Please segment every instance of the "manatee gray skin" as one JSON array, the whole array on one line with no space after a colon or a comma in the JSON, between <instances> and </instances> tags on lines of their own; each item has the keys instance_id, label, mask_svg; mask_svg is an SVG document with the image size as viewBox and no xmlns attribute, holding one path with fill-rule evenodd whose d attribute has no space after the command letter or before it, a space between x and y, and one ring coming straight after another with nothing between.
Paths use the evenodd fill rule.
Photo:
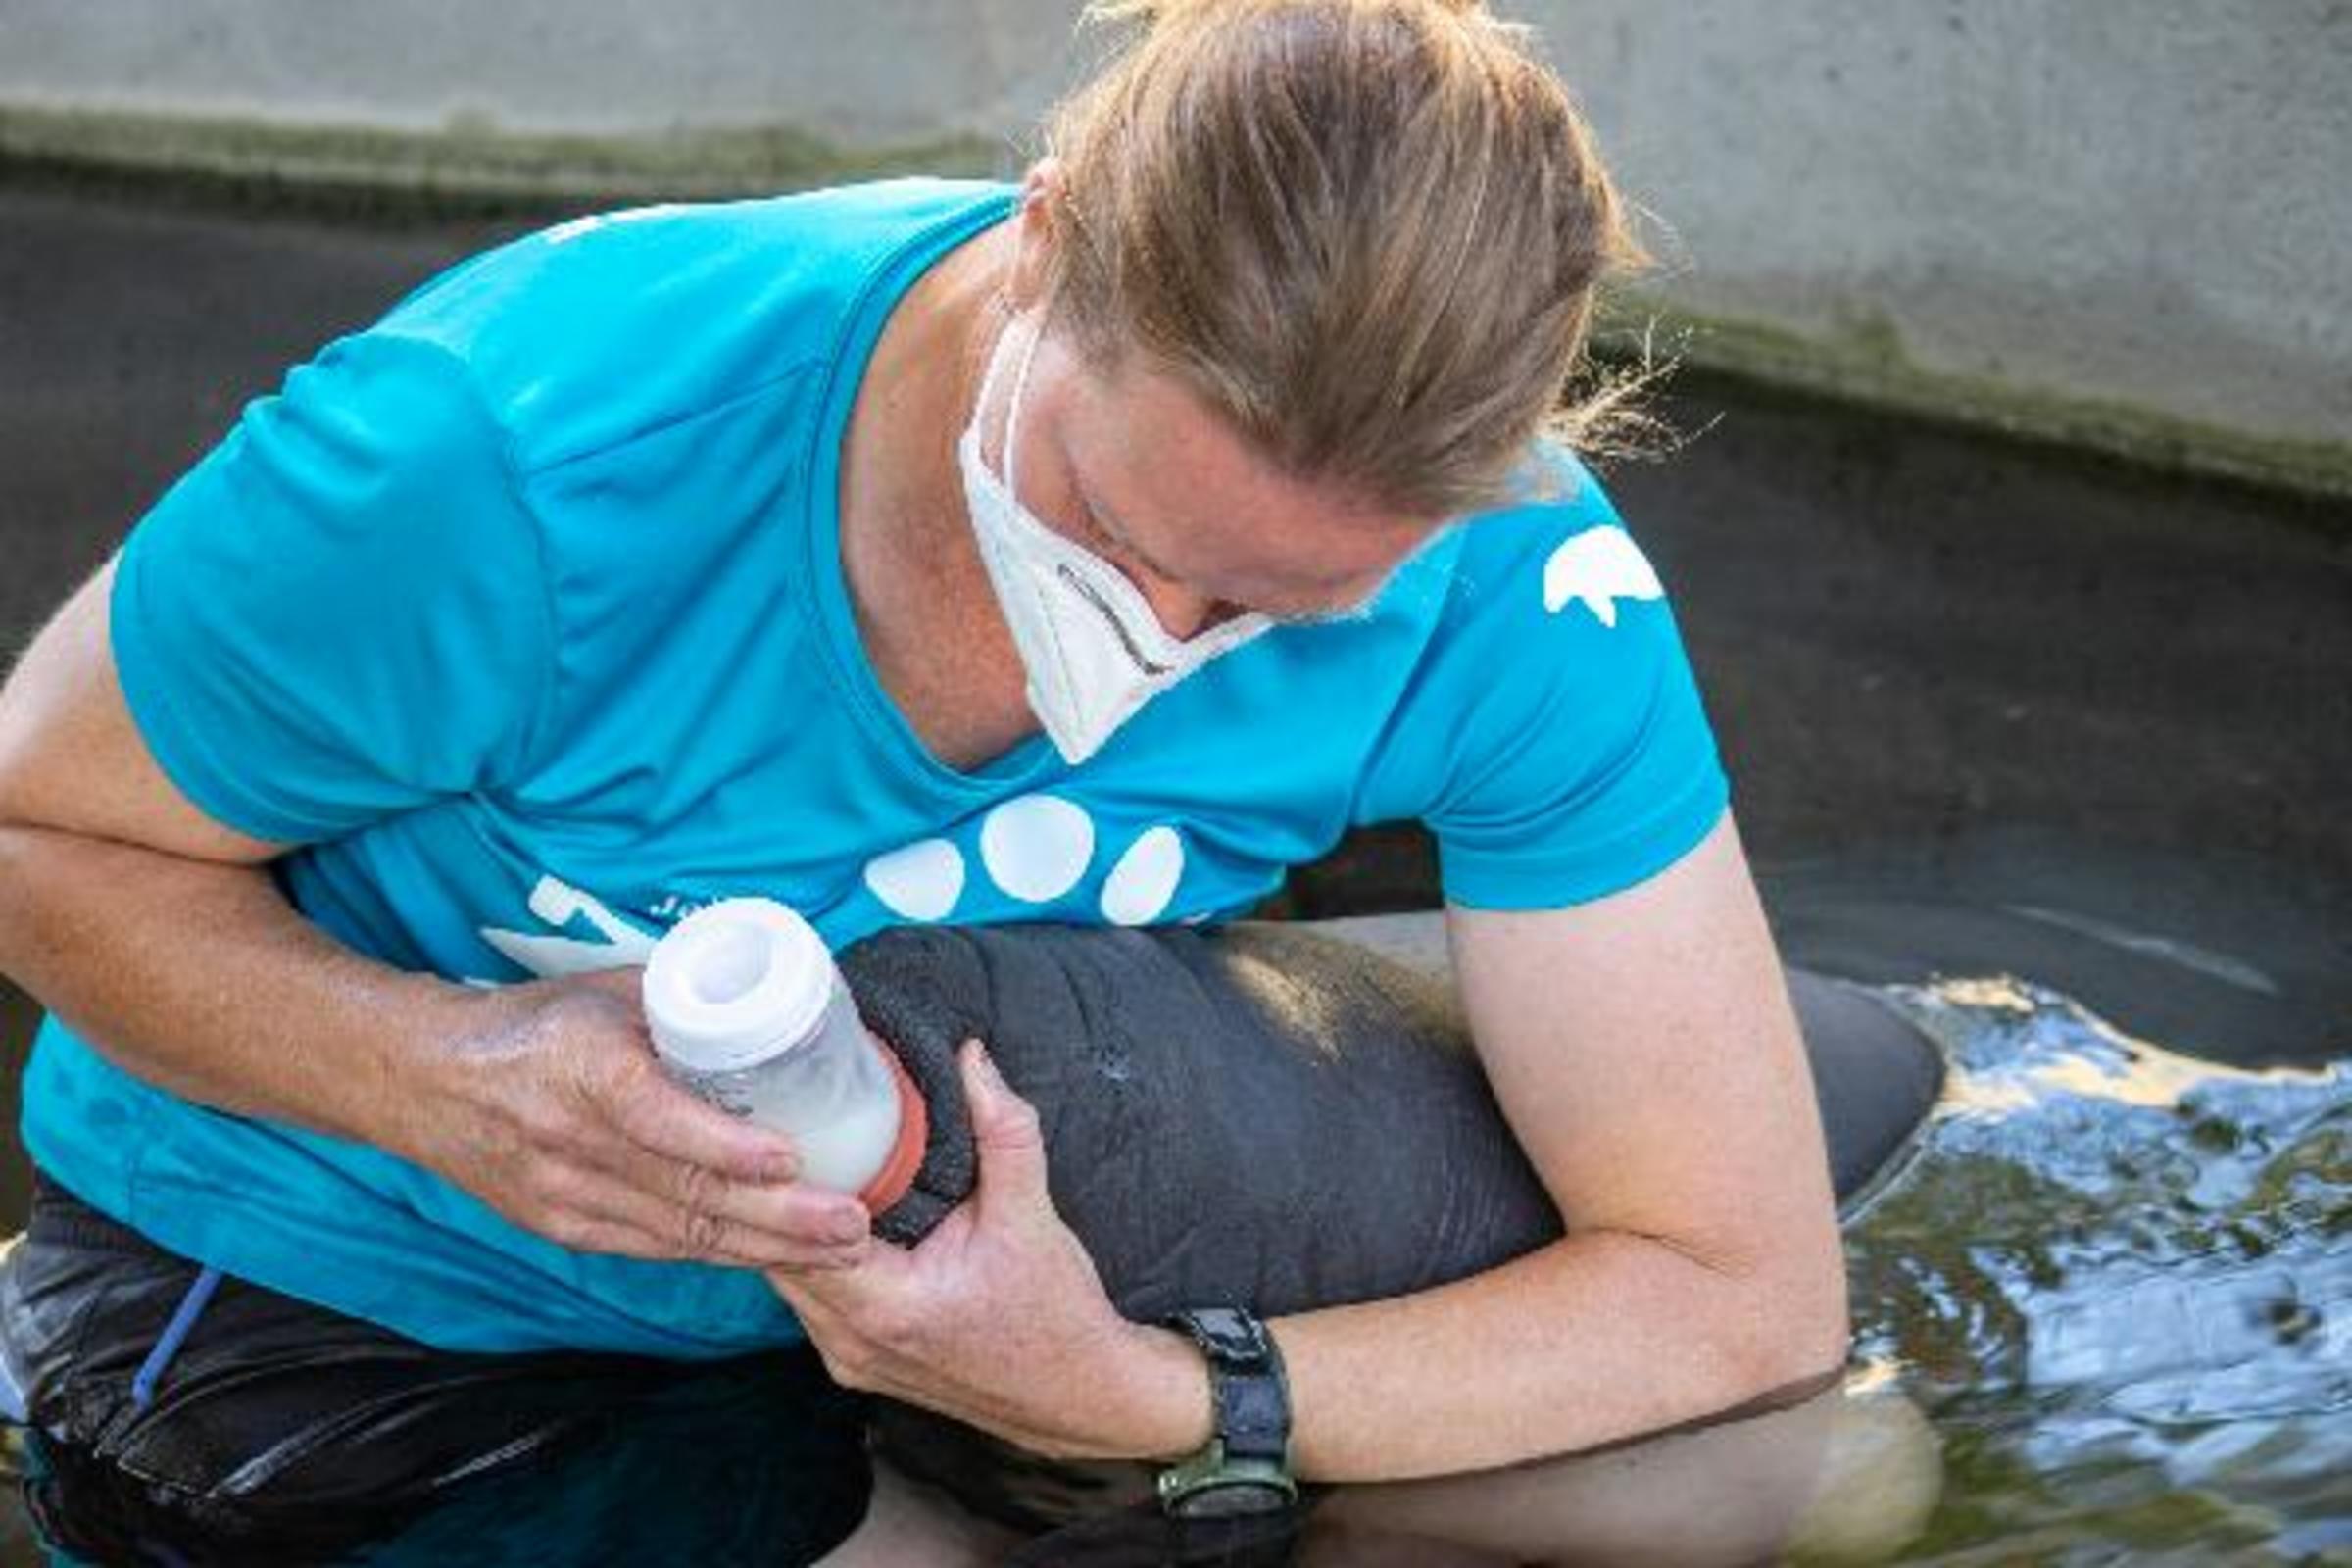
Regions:
<instances>
[{"instance_id":1,"label":"manatee gray skin","mask_svg":"<svg viewBox=\"0 0 2352 1568\"><path fill-rule=\"evenodd\" d=\"M973 1150L954 1054L962 1039L983 1038L1008 1082L1041 1112L1053 1197L1125 1316L1146 1322L1190 1304L1246 1303L1266 1316L1405 1294L1477 1273L1557 1238L1563 1221L1509 1131L1482 1074L1448 972L1438 915L1312 926L1243 922L1213 932L1034 925L893 928L846 951L842 965L868 1023L898 1050L926 1098L933 1134L915 1189L876 1221L884 1238L911 1244L970 1191ZM1942 1059L1927 1040L1866 993L1791 971L1840 1200L1863 1194L1923 1118L1941 1084Z\"/></svg>"}]
</instances>

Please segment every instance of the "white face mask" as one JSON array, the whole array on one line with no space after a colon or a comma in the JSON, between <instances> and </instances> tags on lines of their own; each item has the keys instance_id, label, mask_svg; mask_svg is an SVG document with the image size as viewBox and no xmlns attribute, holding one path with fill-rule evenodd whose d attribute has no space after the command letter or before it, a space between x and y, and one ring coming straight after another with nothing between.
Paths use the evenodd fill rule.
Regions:
<instances>
[{"instance_id":1,"label":"white face mask","mask_svg":"<svg viewBox=\"0 0 2352 1568\"><path fill-rule=\"evenodd\" d=\"M1031 328L1015 376L1005 425L1003 480L988 470L981 455L981 419L1012 328L1000 335L957 451L966 498L984 563L1025 668L1027 700L1057 751L1073 766L1092 755L1150 699L1172 687L1212 659L1253 638L1274 623L1264 613L1247 613L1186 640L1168 635L1145 596L1115 565L1057 533L1018 504L1013 487L1019 403L1043 325Z\"/></svg>"}]
</instances>

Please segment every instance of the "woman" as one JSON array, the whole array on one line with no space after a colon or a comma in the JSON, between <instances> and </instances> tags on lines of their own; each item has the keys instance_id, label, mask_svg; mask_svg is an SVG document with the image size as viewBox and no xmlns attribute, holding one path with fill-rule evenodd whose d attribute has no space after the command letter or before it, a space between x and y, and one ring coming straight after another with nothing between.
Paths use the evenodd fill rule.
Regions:
<instances>
[{"instance_id":1,"label":"woman","mask_svg":"<svg viewBox=\"0 0 2352 1568\"><path fill-rule=\"evenodd\" d=\"M837 944L906 920L1217 921L1239 913L1357 822L1418 816L1437 833L1462 994L1488 1077L1573 1232L1519 1261L1442 1290L1271 1323L1288 1376L1290 1467L1310 1480L1423 1476L1583 1447L1716 1411L1838 1365L1844 1345L1843 1279L1813 1095L1696 696L1655 575L1555 435L1599 279L1630 249L1611 188L1557 79L1477 8L1429 0L1229 0L1143 7L1135 44L1064 107L1019 191L921 181L580 220L464 264L300 370L171 492L44 631L0 696L0 964L51 1007L25 1086L27 1145L57 1185L173 1254L449 1352L602 1351L702 1358L810 1338L836 1374L1051 1453L1183 1458L1218 1430L1202 1354L1179 1332L1120 1320L1047 1200L1033 1116L967 1054L982 1164L978 1200L913 1252L875 1245L856 1202L793 1184L790 1148L671 1089L646 1054L633 971L662 928L709 899L757 891L793 903Z\"/></svg>"}]
</instances>

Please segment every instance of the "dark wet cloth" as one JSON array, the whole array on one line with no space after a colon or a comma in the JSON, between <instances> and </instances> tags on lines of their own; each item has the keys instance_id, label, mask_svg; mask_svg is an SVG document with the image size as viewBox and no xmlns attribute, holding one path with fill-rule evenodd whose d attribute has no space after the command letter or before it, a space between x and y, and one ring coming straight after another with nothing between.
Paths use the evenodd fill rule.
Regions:
<instances>
[{"instance_id":1,"label":"dark wet cloth","mask_svg":"<svg viewBox=\"0 0 2352 1568\"><path fill-rule=\"evenodd\" d=\"M1124 1312L1140 1320L1183 1305L1249 1301L1265 1314L1405 1293L1481 1270L1559 1235L1560 1221L1489 1094L1442 965L1401 963L1296 926L1241 925L1216 934L1036 926L901 929L858 944L843 959L861 1005L926 1089L935 1136L913 1194L878 1227L904 1241L922 1234L970 1188L973 1153L953 1057L961 1039L985 1038L1008 1080L1041 1110L1054 1199ZM48 1185L25 1239L0 1273L0 1332L48 1450L30 1497L50 1539L110 1561L171 1525L182 1560L302 1560L431 1510L406 1534L512 1528L553 1540L569 1504L534 1518L528 1499L596 1494L614 1517L586 1559L549 1545L528 1560L808 1561L853 1528L865 1503L867 1403L832 1386L808 1351L692 1366L607 1354L459 1355L229 1278L206 1305L142 1406L131 1390L200 1271ZM1793 975L1841 1198L1859 1192L1919 1124L1941 1079L1935 1050L1868 996ZM1134 1504L1139 1470L1044 1465L964 1428L884 1405L875 1437L901 1467L999 1521L1033 1530ZM1174 1535L1145 1509L1027 1553L1037 1562L1280 1560L1281 1521L1251 1539ZM482 1508L478 1485L518 1487L515 1503ZM643 1472L587 1486L621 1451ZM606 1551L628 1529L654 1531L638 1551ZM1427 951L1435 925L1404 928Z\"/></svg>"}]
</instances>

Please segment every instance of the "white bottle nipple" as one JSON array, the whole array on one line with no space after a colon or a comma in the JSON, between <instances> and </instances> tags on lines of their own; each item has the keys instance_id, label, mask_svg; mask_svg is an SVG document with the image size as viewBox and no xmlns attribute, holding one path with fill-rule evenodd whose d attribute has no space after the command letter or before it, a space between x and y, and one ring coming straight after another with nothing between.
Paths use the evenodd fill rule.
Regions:
<instances>
[{"instance_id":1,"label":"white bottle nipple","mask_svg":"<svg viewBox=\"0 0 2352 1568\"><path fill-rule=\"evenodd\" d=\"M665 1058L694 1073L721 1073L747 1068L807 1040L822 1022L837 973L821 938L790 907L766 899L733 899L711 905L680 921L655 948L643 979L647 1017L657 1048Z\"/></svg>"}]
</instances>

